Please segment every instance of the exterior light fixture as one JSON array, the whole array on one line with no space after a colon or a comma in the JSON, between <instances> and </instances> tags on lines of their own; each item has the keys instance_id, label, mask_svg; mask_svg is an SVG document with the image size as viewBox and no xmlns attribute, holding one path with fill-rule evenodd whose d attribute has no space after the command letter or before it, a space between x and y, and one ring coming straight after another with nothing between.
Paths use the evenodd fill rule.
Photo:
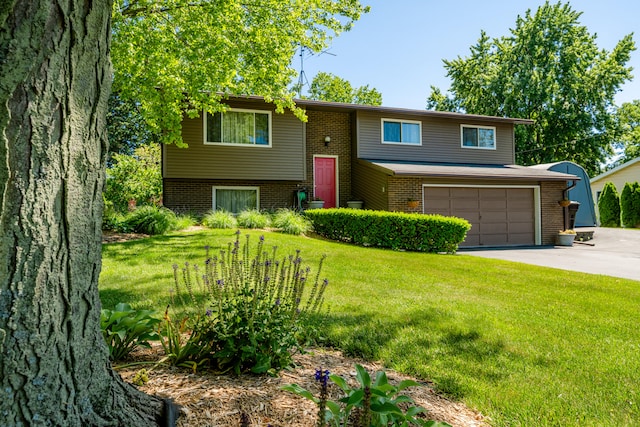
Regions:
<instances>
[{"instance_id":1,"label":"exterior light fixture","mask_svg":"<svg viewBox=\"0 0 640 427\"><path fill-rule=\"evenodd\" d=\"M331 141L331 140L330 136L325 136L324 141L324 145L327 146L328 146Z\"/></svg>"}]
</instances>

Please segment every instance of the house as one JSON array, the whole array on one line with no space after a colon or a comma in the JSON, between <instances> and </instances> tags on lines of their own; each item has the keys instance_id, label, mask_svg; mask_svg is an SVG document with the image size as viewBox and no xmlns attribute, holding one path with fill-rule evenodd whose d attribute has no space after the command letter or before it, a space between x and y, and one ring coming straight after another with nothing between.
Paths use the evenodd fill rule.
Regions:
<instances>
[{"instance_id":1,"label":"house","mask_svg":"<svg viewBox=\"0 0 640 427\"><path fill-rule=\"evenodd\" d=\"M350 200L362 200L366 209L444 214L466 218L473 224L463 246L552 245L558 230L563 228L563 209L558 205L569 182L578 179L575 175L515 165L514 124L532 124L530 120L469 115L454 113L299 100L296 105L306 110L308 120L305 124L289 112L276 114L273 106L256 97L230 98L228 112L183 121L183 139L190 147L163 146L164 205L178 211L206 212L216 207L236 212L246 208L273 209L293 206L296 193L302 187L325 201L325 207L343 207Z\"/></svg>"},{"instance_id":2,"label":"house","mask_svg":"<svg viewBox=\"0 0 640 427\"><path fill-rule=\"evenodd\" d=\"M596 205L600 195L604 187L607 182L612 182L615 186L619 194L623 191L626 182L640 182L640 157L639 157L620 165L601 174L595 177L590 180L593 197Z\"/></svg>"}]
</instances>

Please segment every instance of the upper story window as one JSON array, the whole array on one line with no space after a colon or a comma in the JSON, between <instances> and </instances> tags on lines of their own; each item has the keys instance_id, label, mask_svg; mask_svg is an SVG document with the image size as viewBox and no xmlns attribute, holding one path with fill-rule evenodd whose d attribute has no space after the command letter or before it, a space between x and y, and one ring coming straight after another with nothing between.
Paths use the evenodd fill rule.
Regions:
<instances>
[{"instance_id":1,"label":"upper story window","mask_svg":"<svg viewBox=\"0 0 640 427\"><path fill-rule=\"evenodd\" d=\"M205 144L215 144L271 147L271 111L231 109L223 113L206 114L204 122L204 126Z\"/></svg>"},{"instance_id":2,"label":"upper story window","mask_svg":"<svg viewBox=\"0 0 640 427\"><path fill-rule=\"evenodd\" d=\"M496 135L495 127L465 125L461 125L461 146L464 148L470 148L489 149L496 150Z\"/></svg>"},{"instance_id":3,"label":"upper story window","mask_svg":"<svg viewBox=\"0 0 640 427\"><path fill-rule=\"evenodd\" d=\"M389 144L421 145L421 122L417 121L400 120L392 119L382 119L382 143Z\"/></svg>"}]
</instances>

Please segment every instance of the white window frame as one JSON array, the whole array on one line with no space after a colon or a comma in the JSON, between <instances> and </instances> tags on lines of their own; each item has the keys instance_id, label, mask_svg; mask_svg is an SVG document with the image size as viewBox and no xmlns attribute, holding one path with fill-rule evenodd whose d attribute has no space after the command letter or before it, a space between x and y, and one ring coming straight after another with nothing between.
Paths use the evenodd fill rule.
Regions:
<instances>
[{"instance_id":1,"label":"white window frame","mask_svg":"<svg viewBox=\"0 0 640 427\"><path fill-rule=\"evenodd\" d=\"M474 125L464 124L460 124L460 136L461 148L468 149L493 150L497 150L497 134L496 127L490 126ZM470 146L464 145L464 128L487 129L493 130L493 147Z\"/></svg>"},{"instance_id":2,"label":"white window frame","mask_svg":"<svg viewBox=\"0 0 640 427\"><path fill-rule=\"evenodd\" d=\"M381 143L384 144L396 145L415 146L422 146L422 122L420 121L400 119L388 118L381 118ZM399 123L402 130L402 124L417 124L419 127L419 139L418 143L399 141L401 142L391 141L386 141L385 138L384 126L385 122Z\"/></svg>"},{"instance_id":3,"label":"white window frame","mask_svg":"<svg viewBox=\"0 0 640 427\"><path fill-rule=\"evenodd\" d=\"M268 132L269 144L259 144L253 143L249 144L226 142L217 142L207 141L208 130L207 127L208 120L207 119L209 114L205 109L203 112L203 141L205 145L213 145L239 147L249 147L272 148L272 129L273 125L272 116L272 111L268 110L239 109L235 108L229 108L226 112L235 112L259 114L264 114L268 115ZM221 112L221 114L225 114L225 112ZM254 134L255 132L255 125L254 127Z\"/></svg>"},{"instance_id":4,"label":"white window frame","mask_svg":"<svg viewBox=\"0 0 640 427\"><path fill-rule=\"evenodd\" d=\"M256 205L255 209L260 210L260 187L256 186L212 186L212 208L214 211L218 210L216 196L216 190L256 190Z\"/></svg>"}]
</instances>

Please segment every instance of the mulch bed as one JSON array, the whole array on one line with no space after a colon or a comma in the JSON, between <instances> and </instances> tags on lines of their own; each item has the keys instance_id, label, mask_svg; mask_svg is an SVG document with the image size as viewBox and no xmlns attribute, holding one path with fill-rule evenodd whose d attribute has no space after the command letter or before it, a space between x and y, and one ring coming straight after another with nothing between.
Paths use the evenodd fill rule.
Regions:
<instances>
[{"instance_id":1,"label":"mulch bed","mask_svg":"<svg viewBox=\"0 0 640 427\"><path fill-rule=\"evenodd\" d=\"M373 376L376 371L384 369L381 365L343 356L339 351L317 348L295 356L296 369L281 371L277 377L252 375L219 375L205 371L194 373L191 369L173 367L165 365L139 365L117 369L125 381L131 382L140 368L150 370L147 383L139 387L142 392L172 399L182 407L177 426L240 426L242 413L247 415L250 426L279 426L310 427L315 426L317 408L314 403L306 399L281 390L282 386L295 383L319 396L319 386L314 377L316 369L328 370L348 380L352 386L356 385L354 364L359 363ZM425 419L445 421L454 426L489 427L484 417L460 403L451 401L440 395L427 383L419 381L424 386L407 388L404 393L412 398L416 404L426 408ZM155 343L151 349L145 349L134 353L134 361L161 360L162 348ZM403 380L412 378L386 369L390 383L396 384ZM330 385L330 399L336 400L342 395L336 385Z\"/></svg>"}]
</instances>

